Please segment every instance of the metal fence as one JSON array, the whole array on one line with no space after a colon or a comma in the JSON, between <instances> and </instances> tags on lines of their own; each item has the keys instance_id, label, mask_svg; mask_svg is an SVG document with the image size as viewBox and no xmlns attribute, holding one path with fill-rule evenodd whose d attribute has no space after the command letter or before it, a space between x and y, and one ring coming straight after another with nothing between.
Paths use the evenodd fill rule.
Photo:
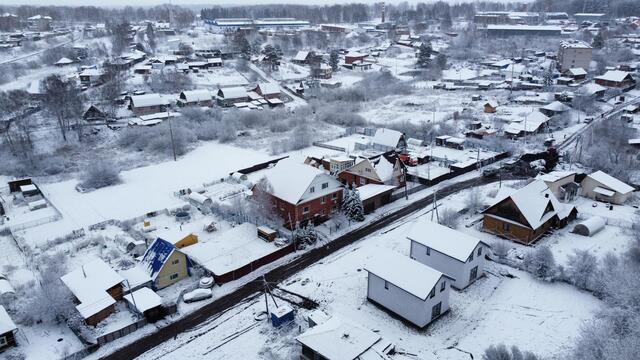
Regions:
<instances>
[{"instance_id":1,"label":"metal fence","mask_svg":"<svg viewBox=\"0 0 640 360\"><path fill-rule=\"evenodd\" d=\"M102 335L96 339L98 345L102 346L107 343L111 342L127 335L134 332L148 323L146 319L142 318L136 322L124 327L120 329L107 334Z\"/></svg>"}]
</instances>

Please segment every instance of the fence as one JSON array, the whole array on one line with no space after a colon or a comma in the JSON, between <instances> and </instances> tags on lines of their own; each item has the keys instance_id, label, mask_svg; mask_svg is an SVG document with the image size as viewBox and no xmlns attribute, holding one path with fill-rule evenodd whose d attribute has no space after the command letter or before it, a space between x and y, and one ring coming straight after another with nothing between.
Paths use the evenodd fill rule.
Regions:
<instances>
[{"instance_id":1,"label":"fence","mask_svg":"<svg viewBox=\"0 0 640 360\"><path fill-rule=\"evenodd\" d=\"M478 169L480 167L488 165L508 157L510 153L501 153L492 158L483 160L478 163L469 166L464 168L457 168L446 174L444 174L435 178L431 179L420 178L409 174L407 174L407 179L412 180L417 179L419 183L428 186L433 186L439 183L456 177Z\"/></svg>"},{"instance_id":2,"label":"fence","mask_svg":"<svg viewBox=\"0 0 640 360\"><path fill-rule=\"evenodd\" d=\"M290 156L285 156L280 158L279 158L268 161L263 163L257 164L247 168L242 169L235 171L243 174L248 174L261 170L268 168L271 164L275 164L281 160L288 158ZM231 176L234 173L230 173Z\"/></svg>"},{"instance_id":3,"label":"fence","mask_svg":"<svg viewBox=\"0 0 640 360\"><path fill-rule=\"evenodd\" d=\"M336 146L331 145L320 142L313 142L312 145L319 147L337 151L346 152L346 149L342 147Z\"/></svg>"},{"instance_id":4,"label":"fence","mask_svg":"<svg viewBox=\"0 0 640 360\"><path fill-rule=\"evenodd\" d=\"M96 339L98 345L101 346L109 342L111 342L127 335L134 332L148 323L146 319L142 318L136 322L107 334L102 335Z\"/></svg>"}]
</instances>

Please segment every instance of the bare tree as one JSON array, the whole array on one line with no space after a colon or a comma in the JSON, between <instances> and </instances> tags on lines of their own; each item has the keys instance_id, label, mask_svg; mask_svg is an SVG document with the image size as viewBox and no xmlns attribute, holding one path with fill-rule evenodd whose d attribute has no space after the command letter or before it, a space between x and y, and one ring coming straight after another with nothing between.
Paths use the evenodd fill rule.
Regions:
<instances>
[{"instance_id":1,"label":"bare tree","mask_svg":"<svg viewBox=\"0 0 640 360\"><path fill-rule=\"evenodd\" d=\"M67 131L70 130L72 122L78 120L81 114L83 104L80 91L72 80L65 80L59 75L51 75L44 80L44 89L45 95L44 100L44 104L47 109L56 119L64 141L67 141ZM81 126L77 126L78 138L81 141Z\"/></svg>"}]
</instances>

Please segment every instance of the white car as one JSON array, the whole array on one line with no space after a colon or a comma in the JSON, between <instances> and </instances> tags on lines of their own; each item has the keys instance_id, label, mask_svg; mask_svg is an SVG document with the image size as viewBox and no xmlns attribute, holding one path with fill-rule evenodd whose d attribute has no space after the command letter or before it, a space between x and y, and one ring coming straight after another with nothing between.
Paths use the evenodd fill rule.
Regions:
<instances>
[{"instance_id":1,"label":"white car","mask_svg":"<svg viewBox=\"0 0 640 360\"><path fill-rule=\"evenodd\" d=\"M194 290L185 294L184 293L183 299L185 303L187 303L199 301L207 299L212 297L212 291L209 289L203 289L199 288L199 289Z\"/></svg>"}]
</instances>

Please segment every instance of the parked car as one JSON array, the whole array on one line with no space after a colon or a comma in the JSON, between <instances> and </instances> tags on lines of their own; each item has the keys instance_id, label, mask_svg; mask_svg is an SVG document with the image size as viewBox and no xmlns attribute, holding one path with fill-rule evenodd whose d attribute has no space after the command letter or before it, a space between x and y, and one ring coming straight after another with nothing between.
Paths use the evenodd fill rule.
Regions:
<instances>
[{"instance_id":1,"label":"parked car","mask_svg":"<svg viewBox=\"0 0 640 360\"><path fill-rule=\"evenodd\" d=\"M493 177L498 175L499 171L499 169L497 168L493 168L493 167L491 168L487 168L483 169L482 174L483 177Z\"/></svg>"},{"instance_id":2,"label":"parked car","mask_svg":"<svg viewBox=\"0 0 640 360\"><path fill-rule=\"evenodd\" d=\"M194 290L183 295L183 299L185 303L195 302L207 299L212 297L212 291L209 289L204 289L200 288L195 290Z\"/></svg>"},{"instance_id":3,"label":"parked car","mask_svg":"<svg viewBox=\"0 0 640 360\"><path fill-rule=\"evenodd\" d=\"M584 118L583 122L588 124L592 122L593 122L594 118L592 116L588 116Z\"/></svg>"}]
</instances>

